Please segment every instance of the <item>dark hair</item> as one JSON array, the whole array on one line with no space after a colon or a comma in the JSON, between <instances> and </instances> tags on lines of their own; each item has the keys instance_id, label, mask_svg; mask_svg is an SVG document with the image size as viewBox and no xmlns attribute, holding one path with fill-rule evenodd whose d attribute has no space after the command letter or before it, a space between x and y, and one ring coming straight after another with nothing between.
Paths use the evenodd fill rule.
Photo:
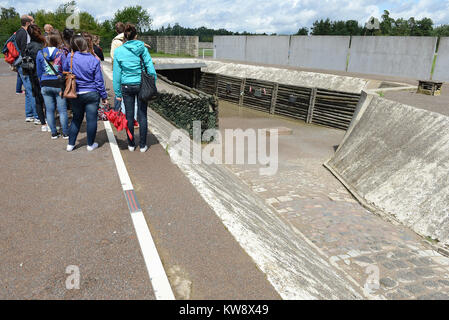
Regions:
<instances>
[{"instance_id":1,"label":"dark hair","mask_svg":"<svg viewBox=\"0 0 449 320\"><path fill-rule=\"evenodd\" d=\"M46 40L44 36L42 34L41 30L38 25L34 24L33 24L29 26L27 30L28 34L29 34L32 41L38 42L44 45L46 44Z\"/></svg>"},{"instance_id":2,"label":"dark hair","mask_svg":"<svg viewBox=\"0 0 449 320\"><path fill-rule=\"evenodd\" d=\"M88 50L91 54L95 55L93 47L93 38L91 34L87 32L83 32L82 35L87 42L88 46Z\"/></svg>"},{"instance_id":3,"label":"dark hair","mask_svg":"<svg viewBox=\"0 0 449 320\"><path fill-rule=\"evenodd\" d=\"M32 21L31 17L27 15L23 15L22 17L21 15L21 26L26 26L26 24L31 22Z\"/></svg>"},{"instance_id":4,"label":"dark hair","mask_svg":"<svg viewBox=\"0 0 449 320\"><path fill-rule=\"evenodd\" d=\"M58 30L52 30L47 36L47 44L49 47L53 47L60 48L63 43L60 33Z\"/></svg>"},{"instance_id":5,"label":"dark hair","mask_svg":"<svg viewBox=\"0 0 449 320\"><path fill-rule=\"evenodd\" d=\"M115 25L115 29L118 34L120 34L124 32L125 28L125 26L123 22L117 22Z\"/></svg>"},{"instance_id":6,"label":"dark hair","mask_svg":"<svg viewBox=\"0 0 449 320\"><path fill-rule=\"evenodd\" d=\"M130 23L127 23L125 27L124 36L127 41L132 40L134 40L137 34L137 31L134 25Z\"/></svg>"},{"instance_id":7,"label":"dark hair","mask_svg":"<svg viewBox=\"0 0 449 320\"><path fill-rule=\"evenodd\" d=\"M70 44L71 48L74 52L79 51L81 52L89 50L88 49L88 43L84 37L80 35L75 35L71 38L71 42Z\"/></svg>"},{"instance_id":8,"label":"dark hair","mask_svg":"<svg viewBox=\"0 0 449 320\"><path fill-rule=\"evenodd\" d=\"M66 43L66 45L70 43L70 41L74 34L74 30L73 29L65 28L64 27L63 34L63 39Z\"/></svg>"}]
</instances>

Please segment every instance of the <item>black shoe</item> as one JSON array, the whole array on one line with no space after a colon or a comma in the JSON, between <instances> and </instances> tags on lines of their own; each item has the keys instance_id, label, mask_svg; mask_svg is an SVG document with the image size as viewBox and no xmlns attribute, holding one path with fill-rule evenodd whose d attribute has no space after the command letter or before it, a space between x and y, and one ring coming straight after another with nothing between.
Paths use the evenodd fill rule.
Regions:
<instances>
[{"instance_id":1,"label":"black shoe","mask_svg":"<svg viewBox=\"0 0 449 320\"><path fill-rule=\"evenodd\" d=\"M62 134L63 139L67 140L68 138L69 140L69 136L65 134Z\"/></svg>"},{"instance_id":2,"label":"black shoe","mask_svg":"<svg viewBox=\"0 0 449 320\"><path fill-rule=\"evenodd\" d=\"M51 139L56 140L54 139L58 139L60 135L59 134L59 133L52 134L54 133L52 133Z\"/></svg>"}]
</instances>

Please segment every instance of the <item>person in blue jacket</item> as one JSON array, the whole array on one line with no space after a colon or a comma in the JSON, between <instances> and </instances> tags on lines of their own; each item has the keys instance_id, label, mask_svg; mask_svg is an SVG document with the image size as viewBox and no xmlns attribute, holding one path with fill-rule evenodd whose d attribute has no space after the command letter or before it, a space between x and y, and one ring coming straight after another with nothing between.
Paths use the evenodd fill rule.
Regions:
<instances>
[{"instance_id":1,"label":"person in blue jacket","mask_svg":"<svg viewBox=\"0 0 449 320\"><path fill-rule=\"evenodd\" d=\"M113 84L115 95L119 101L123 100L125 107L127 121L129 130L133 139L128 138L128 147L129 151L134 151L136 147L134 132L134 110L136 98L138 106L139 136L140 139L139 144L141 152L145 152L149 149L146 142L148 129L147 118L147 103L140 101L138 98L141 80L141 56L147 73L152 74L156 81L157 75L151 57L145 46L144 42L137 40L137 31L133 24L128 23L125 27L124 35L126 43L114 50L113 73Z\"/></svg>"},{"instance_id":2,"label":"person in blue jacket","mask_svg":"<svg viewBox=\"0 0 449 320\"><path fill-rule=\"evenodd\" d=\"M46 109L46 118L52 134L51 139L57 139L60 135L57 131L55 116L55 110L58 109L62 131L62 135L64 139L68 139L68 122L67 105L66 101L62 96L62 83L60 79L62 75L62 67L65 56L63 52L60 48L62 44L62 40L58 31L51 31L47 38L47 46L38 52L36 59L36 69L41 88L41 92L43 97Z\"/></svg>"},{"instance_id":3,"label":"person in blue jacket","mask_svg":"<svg viewBox=\"0 0 449 320\"><path fill-rule=\"evenodd\" d=\"M107 94L101 69L100 61L89 52L88 43L84 37L80 35L75 35L71 40L71 48L73 52L66 57L63 66L63 71L72 71L76 78L77 99L69 99L72 103L73 118L69 130L69 141L67 147L67 151L72 151L75 147L76 140L85 114L86 114L87 132L87 150L92 151L99 147L95 140L97 129L97 124L98 108L101 98L104 104L107 104ZM72 56L73 58L73 64L71 69Z\"/></svg>"}]
</instances>

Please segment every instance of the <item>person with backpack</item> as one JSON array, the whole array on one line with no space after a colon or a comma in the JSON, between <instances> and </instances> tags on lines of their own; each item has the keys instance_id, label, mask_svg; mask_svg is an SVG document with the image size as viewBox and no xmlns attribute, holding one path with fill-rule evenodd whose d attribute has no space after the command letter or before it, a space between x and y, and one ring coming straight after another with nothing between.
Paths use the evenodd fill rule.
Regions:
<instances>
[{"instance_id":1,"label":"person with backpack","mask_svg":"<svg viewBox=\"0 0 449 320\"><path fill-rule=\"evenodd\" d=\"M156 81L157 75L151 57L143 42L138 40L136 28L133 24L128 23L125 27L124 35L126 42L115 50L115 54L113 72L113 85L115 94L118 100L123 100L125 105L126 117L128 124L128 128L131 133L132 139L128 138L128 148L131 152L135 150L136 146L134 132L134 108L136 100L138 105L138 115L140 144L140 152L145 152L149 149L146 143L148 127L147 118L147 104L139 99L138 96L140 90L142 67L145 67L147 73L152 75Z\"/></svg>"},{"instance_id":2,"label":"person with backpack","mask_svg":"<svg viewBox=\"0 0 449 320\"><path fill-rule=\"evenodd\" d=\"M23 85L25 89L25 108L26 122L33 122L33 120L35 124L40 124L36 110L35 100L32 93L32 87L30 78L28 75L24 75L23 70L19 62L17 66L17 71L22 81ZM21 18L21 27L15 34L15 42L17 46L18 51L20 55L17 59L21 60L25 53L26 46L30 41L30 37L27 30L30 25L34 23L33 17L24 14Z\"/></svg>"},{"instance_id":3,"label":"person with backpack","mask_svg":"<svg viewBox=\"0 0 449 320\"><path fill-rule=\"evenodd\" d=\"M62 78L63 64L65 59L65 55L60 47L62 46L62 40L58 31L54 30L47 36L47 46L39 52L38 51L36 65L37 73L40 83L42 96L43 96L46 108L47 123L51 130L51 139L56 139L60 137L56 127L55 112L56 108L58 110L60 123L62 128L62 135L64 139L68 139L68 119L66 99L62 97Z\"/></svg>"},{"instance_id":4,"label":"person with backpack","mask_svg":"<svg viewBox=\"0 0 449 320\"><path fill-rule=\"evenodd\" d=\"M85 114L86 114L87 132L87 150L92 151L99 147L95 141L97 126L98 108L101 98L103 103L107 105L107 94L101 69L101 62L89 52L89 47L88 43L84 37L80 35L74 35L71 41L72 53L68 55L64 62L63 71L74 73L76 81L77 98L69 99L72 103L73 118L69 130L69 141L67 147L68 152L72 151L75 147L76 140Z\"/></svg>"},{"instance_id":5,"label":"person with backpack","mask_svg":"<svg viewBox=\"0 0 449 320\"><path fill-rule=\"evenodd\" d=\"M31 41L27 45L25 51L27 56L31 57L34 67L33 69L28 71L31 80L33 97L35 98L36 111L38 115L43 132L50 131L48 126L46 124L46 119L44 111L44 99L41 92L41 89L36 67L37 61L37 55L39 51L43 49L46 44L46 40L42 34L41 29L37 25L33 24L28 27L28 34L30 35ZM22 65L22 69L26 66Z\"/></svg>"}]
</instances>

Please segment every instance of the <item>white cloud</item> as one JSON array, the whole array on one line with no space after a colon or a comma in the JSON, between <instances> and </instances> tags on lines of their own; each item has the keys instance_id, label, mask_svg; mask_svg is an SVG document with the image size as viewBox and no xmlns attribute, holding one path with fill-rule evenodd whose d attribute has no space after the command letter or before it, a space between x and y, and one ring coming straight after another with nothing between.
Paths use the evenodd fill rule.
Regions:
<instances>
[{"instance_id":1,"label":"white cloud","mask_svg":"<svg viewBox=\"0 0 449 320\"><path fill-rule=\"evenodd\" d=\"M412 16L418 19L425 17L431 17L437 25L449 23L449 0L384 0L381 4L375 0L283 0L279 1L253 0L192 0L165 0L161 1L147 0L140 1L118 0L107 1L77 0L80 9L92 13L99 21L111 18L116 10L125 6L138 4L147 9L153 18L153 27L157 28L163 25L178 23L184 26L197 27L204 26L214 28L224 28L234 31L242 31L275 33L295 33L301 26L310 27L315 20L329 18L333 20L342 20L353 19L358 20L362 25L371 16L380 17L384 9L388 9L394 18L402 17L407 18ZM0 5L5 6L14 6L21 13L39 9L53 10L66 1L56 0L35 0L9 1L1 0Z\"/></svg>"}]
</instances>

